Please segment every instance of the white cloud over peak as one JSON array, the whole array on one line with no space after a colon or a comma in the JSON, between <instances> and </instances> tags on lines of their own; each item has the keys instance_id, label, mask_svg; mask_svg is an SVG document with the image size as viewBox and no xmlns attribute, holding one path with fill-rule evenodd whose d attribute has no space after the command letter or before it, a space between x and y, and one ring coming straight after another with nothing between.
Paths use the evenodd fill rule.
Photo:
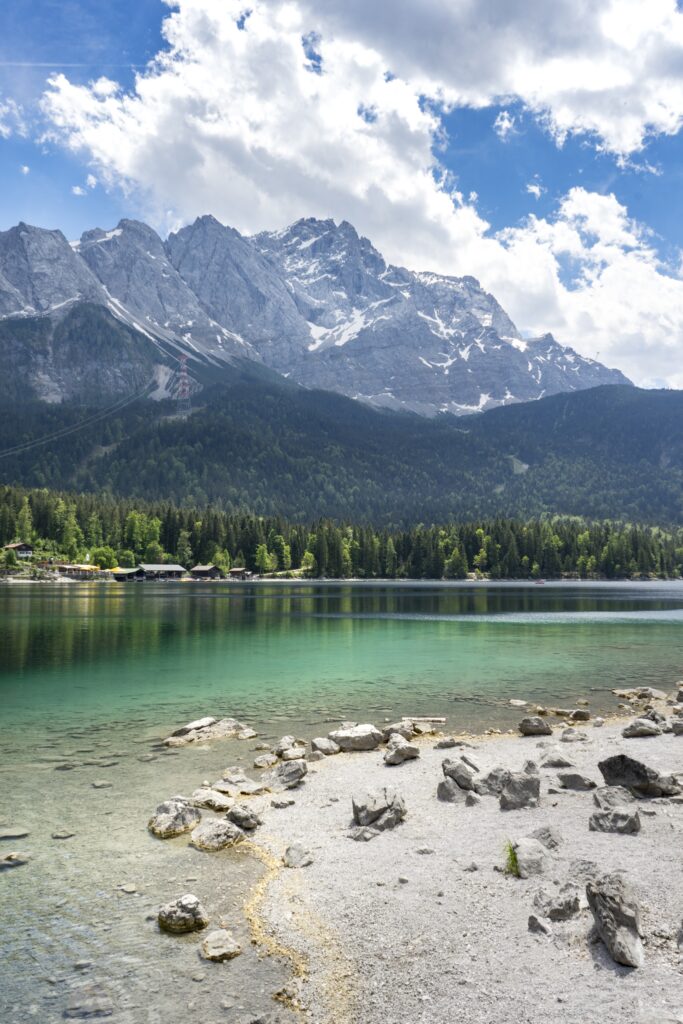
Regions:
<instances>
[{"instance_id":1,"label":"white cloud over peak","mask_svg":"<svg viewBox=\"0 0 683 1024\"><path fill-rule=\"evenodd\" d=\"M172 227L207 212L247 233L286 225L302 215L350 220L392 260L415 268L478 276L529 334L553 330L559 340L619 367L640 382L662 377L683 385L683 375L672 369L672 356L683 343L683 280L660 266L646 229L634 223L617 199L576 188L563 197L553 218L535 218L495 236L478 211L475 193L464 199L437 158L444 135L440 111L450 104L489 105L496 97L520 101L541 116L558 139L571 130L595 133L600 145L620 153L638 149L648 130L674 131L683 105L677 82L680 22L673 0L651 0L647 33L640 6L630 0L557 0L557 4L492 2L483 16L481 5L449 0L384 0L307 6L308 0L254 0L246 22L242 0L167 0L172 9L163 26L168 46L127 93L109 78L79 87L60 74L52 79L42 102L51 137L85 156L99 182L124 188L158 227Z\"/></svg>"}]
</instances>

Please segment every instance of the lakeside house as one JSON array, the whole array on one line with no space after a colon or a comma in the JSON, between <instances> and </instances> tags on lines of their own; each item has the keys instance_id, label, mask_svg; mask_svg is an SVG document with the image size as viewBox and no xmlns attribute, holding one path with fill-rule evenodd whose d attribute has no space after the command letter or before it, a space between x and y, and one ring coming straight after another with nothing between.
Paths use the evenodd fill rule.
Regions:
<instances>
[{"instance_id":1,"label":"lakeside house","mask_svg":"<svg viewBox=\"0 0 683 1024\"><path fill-rule=\"evenodd\" d=\"M145 579L144 572L140 566L129 568L123 568L119 567L111 570L111 575L115 581L120 582L137 581Z\"/></svg>"},{"instance_id":2,"label":"lakeside house","mask_svg":"<svg viewBox=\"0 0 683 1024\"><path fill-rule=\"evenodd\" d=\"M253 574L244 567L234 567L230 569L228 574L230 579L248 579L252 578Z\"/></svg>"},{"instance_id":3,"label":"lakeside house","mask_svg":"<svg viewBox=\"0 0 683 1024\"><path fill-rule=\"evenodd\" d=\"M197 564L189 570L193 579L202 580L212 580L225 578L222 570L214 564L202 565Z\"/></svg>"},{"instance_id":4,"label":"lakeside house","mask_svg":"<svg viewBox=\"0 0 683 1024\"><path fill-rule=\"evenodd\" d=\"M118 568L111 570L111 575L117 582L142 581L181 579L187 575L185 568L181 565L169 563L141 563L137 566L132 568Z\"/></svg>"},{"instance_id":5,"label":"lakeside house","mask_svg":"<svg viewBox=\"0 0 683 1024\"><path fill-rule=\"evenodd\" d=\"M5 544L3 550L8 551L14 551L14 552L18 559L29 559L33 557L34 549L30 543L24 542L13 542L15 543Z\"/></svg>"},{"instance_id":6,"label":"lakeside house","mask_svg":"<svg viewBox=\"0 0 683 1024\"><path fill-rule=\"evenodd\" d=\"M87 564L69 563L48 562L38 563L38 567L47 569L67 578L80 581L87 580L91 580L97 578L101 572L99 566Z\"/></svg>"}]
</instances>

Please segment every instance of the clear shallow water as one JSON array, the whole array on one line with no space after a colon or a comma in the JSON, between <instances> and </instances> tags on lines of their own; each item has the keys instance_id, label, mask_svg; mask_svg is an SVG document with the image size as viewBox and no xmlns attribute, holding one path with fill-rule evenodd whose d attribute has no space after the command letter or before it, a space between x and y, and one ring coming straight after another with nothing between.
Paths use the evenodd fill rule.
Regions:
<instances>
[{"instance_id":1,"label":"clear shallow water","mask_svg":"<svg viewBox=\"0 0 683 1024\"><path fill-rule=\"evenodd\" d=\"M669 686L683 674L683 584L658 583L613 585L346 585L16 585L0 589L0 819L30 831L30 837L0 846L30 852L31 864L0 875L4 916L0 1021L59 1021L75 986L90 980L107 986L122 1024L173 1023L195 1015L208 1022L250 1020L254 1013L274 1008L270 997L287 976L277 964L258 961L240 912L241 900L260 869L243 855L204 855L188 848L184 839L162 843L149 836L144 825L158 801L218 777L227 764L251 764L251 743L215 743L211 749L163 753L154 744L178 724L203 714L230 714L248 721L266 738L291 731L311 737L343 718L380 721L403 714L444 714L453 730L513 724L520 715L506 704L512 695L566 707L585 695L594 711L615 709L612 687L642 684ZM214 923L223 916L242 940L246 954L228 965L203 964L197 957L198 939L161 937L148 917L167 898L194 890L206 903ZM77 834L70 840L52 840L51 832L65 826ZM131 881L139 892L128 896L117 887ZM95 780L111 781L111 789L92 789Z\"/></svg>"}]
</instances>

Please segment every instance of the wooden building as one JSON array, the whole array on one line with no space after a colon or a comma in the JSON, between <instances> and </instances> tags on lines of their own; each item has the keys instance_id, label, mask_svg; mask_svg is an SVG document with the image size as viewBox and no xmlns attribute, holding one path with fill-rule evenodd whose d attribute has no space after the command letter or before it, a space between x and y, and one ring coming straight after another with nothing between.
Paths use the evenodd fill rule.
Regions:
<instances>
[{"instance_id":1,"label":"wooden building","mask_svg":"<svg viewBox=\"0 0 683 1024\"><path fill-rule=\"evenodd\" d=\"M132 582L144 580L144 573L141 567L138 566L133 568L116 568L111 571L111 575L116 582Z\"/></svg>"},{"instance_id":2,"label":"wooden building","mask_svg":"<svg viewBox=\"0 0 683 1024\"><path fill-rule=\"evenodd\" d=\"M197 565L190 569L190 573L193 579L202 580L212 580L224 578L224 573L220 568L213 564L209 564L207 565Z\"/></svg>"},{"instance_id":3,"label":"wooden building","mask_svg":"<svg viewBox=\"0 0 683 1024\"><path fill-rule=\"evenodd\" d=\"M30 543L24 542L14 542L4 546L4 551L13 551L18 559L29 559L33 557L34 549Z\"/></svg>"},{"instance_id":4,"label":"wooden building","mask_svg":"<svg viewBox=\"0 0 683 1024\"><path fill-rule=\"evenodd\" d=\"M176 564L156 564L140 563L139 567L143 572L145 580L163 580L180 579L186 575L186 570L183 566Z\"/></svg>"},{"instance_id":5,"label":"wooden building","mask_svg":"<svg viewBox=\"0 0 683 1024\"><path fill-rule=\"evenodd\" d=\"M240 579L244 580L249 579L254 575L244 567L234 567L229 570L228 576L229 574L230 579Z\"/></svg>"}]
</instances>

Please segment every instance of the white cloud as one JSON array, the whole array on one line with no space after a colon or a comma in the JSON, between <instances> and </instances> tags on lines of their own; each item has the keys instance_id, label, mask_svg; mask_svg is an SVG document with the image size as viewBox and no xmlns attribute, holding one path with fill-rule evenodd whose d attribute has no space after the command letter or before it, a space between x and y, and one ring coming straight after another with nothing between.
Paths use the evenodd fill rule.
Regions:
<instances>
[{"instance_id":1,"label":"white cloud","mask_svg":"<svg viewBox=\"0 0 683 1024\"><path fill-rule=\"evenodd\" d=\"M76 185L71 187L71 192L74 196L81 197L87 194L85 189L78 185Z\"/></svg>"},{"instance_id":2,"label":"white cloud","mask_svg":"<svg viewBox=\"0 0 683 1024\"><path fill-rule=\"evenodd\" d=\"M516 134L516 118L510 114L507 110L501 110L498 114L493 124L493 128L500 139L504 142L508 140L512 135Z\"/></svg>"},{"instance_id":3,"label":"white cloud","mask_svg":"<svg viewBox=\"0 0 683 1024\"><path fill-rule=\"evenodd\" d=\"M477 276L500 300L522 329L535 333L552 330L561 341L618 366L641 382L664 377L683 386L683 375L672 364L683 337L683 280L660 266L646 230L633 222L618 199L574 188L563 198L553 218L535 219L494 236L476 208L477 196L462 197L436 157L442 141L441 106L456 103L485 106L497 98L520 101L541 116L559 141L570 131L594 132L600 145L621 154L638 149L648 130L676 131L683 104L681 19L672 0L651 0L647 12L633 0L558 0L553 6L534 0L520 6L501 2L482 19L481 6L440 0L377 2L306 6L307 0L254 0L248 20L240 28L243 0L167 0L173 9L163 26L168 46L128 93L106 78L84 87L55 75L42 103L54 138L85 157L102 183L121 186L159 228L172 227L207 211L245 232L283 226L302 215L349 219L392 260L417 268Z\"/></svg>"},{"instance_id":4,"label":"white cloud","mask_svg":"<svg viewBox=\"0 0 683 1024\"><path fill-rule=\"evenodd\" d=\"M4 99L0 96L0 139L8 139L14 135L25 136L27 133L27 129L22 108L13 100L8 98Z\"/></svg>"},{"instance_id":5,"label":"white cloud","mask_svg":"<svg viewBox=\"0 0 683 1024\"><path fill-rule=\"evenodd\" d=\"M30 167L27 165L21 165L20 168L20 173L25 176L29 175L30 171Z\"/></svg>"},{"instance_id":6,"label":"white cloud","mask_svg":"<svg viewBox=\"0 0 683 1024\"><path fill-rule=\"evenodd\" d=\"M86 180L86 184L89 189L94 189L97 185L97 178L92 174L88 174Z\"/></svg>"},{"instance_id":7,"label":"white cloud","mask_svg":"<svg viewBox=\"0 0 683 1024\"><path fill-rule=\"evenodd\" d=\"M538 200L545 191L545 190L541 184L537 181L533 181L526 185L526 192L532 195Z\"/></svg>"}]
</instances>

